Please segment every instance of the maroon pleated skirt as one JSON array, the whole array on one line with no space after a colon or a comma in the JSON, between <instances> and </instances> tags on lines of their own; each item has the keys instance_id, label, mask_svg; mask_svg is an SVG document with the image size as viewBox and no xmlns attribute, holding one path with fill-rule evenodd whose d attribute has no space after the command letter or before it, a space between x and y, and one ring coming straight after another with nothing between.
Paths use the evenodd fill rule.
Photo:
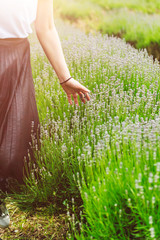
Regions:
<instances>
[{"instance_id":1,"label":"maroon pleated skirt","mask_svg":"<svg viewBox=\"0 0 160 240\"><path fill-rule=\"evenodd\" d=\"M40 138L40 125L35 95L35 91L30 60L30 45L28 39L16 38L18 39L0 39L0 179L14 178L21 182L24 176L24 160L29 161L29 153L32 159L34 157L31 146L32 139L33 139L31 135L34 135L36 139Z\"/></svg>"}]
</instances>

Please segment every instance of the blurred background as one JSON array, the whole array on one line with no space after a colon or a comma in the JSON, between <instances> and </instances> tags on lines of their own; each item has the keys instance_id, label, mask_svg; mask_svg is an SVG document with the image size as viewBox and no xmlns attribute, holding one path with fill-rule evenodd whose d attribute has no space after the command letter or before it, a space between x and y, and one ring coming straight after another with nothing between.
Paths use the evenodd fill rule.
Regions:
<instances>
[{"instance_id":1,"label":"blurred background","mask_svg":"<svg viewBox=\"0 0 160 240\"><path fill-rule=\"evenodd\" d=\"M137 48L146 48L149 54L156 58L160 60L160 0L58 0L54 0L54 11L55 17L60 18L73 24L79 27L86 32L100 31L101 33L116 36L123 38L132 45Z\"/></svg>"}]
</instances>

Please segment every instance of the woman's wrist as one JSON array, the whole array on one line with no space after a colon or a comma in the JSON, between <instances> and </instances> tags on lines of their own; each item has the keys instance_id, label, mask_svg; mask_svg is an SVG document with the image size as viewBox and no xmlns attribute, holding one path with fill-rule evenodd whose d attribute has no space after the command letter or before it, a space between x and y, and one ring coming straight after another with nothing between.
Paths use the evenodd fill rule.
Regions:
<instances>
[{"instance_id":1,"label":"woman's wrist","mask_svg":"<svg viewBox=\"0 0 160 240\"><path fill-rule=\"evenodd\" d=\"M62 82L60 82L61 85L65 83L71 79L73 78L71 77L68 78Z\"/></svg>"},{"instance_id":2,"label":"woman's wrist","mask_svg":"<svg viewBox=\"0 0 160 240\"><path fill-rule=\"evenodd\" d=\"M69 72L65 74L57 74L57 76L59 80L60 83L65 81L66 80L70 77L71 77L71 74Z\"/></svg>"}]
</instances>

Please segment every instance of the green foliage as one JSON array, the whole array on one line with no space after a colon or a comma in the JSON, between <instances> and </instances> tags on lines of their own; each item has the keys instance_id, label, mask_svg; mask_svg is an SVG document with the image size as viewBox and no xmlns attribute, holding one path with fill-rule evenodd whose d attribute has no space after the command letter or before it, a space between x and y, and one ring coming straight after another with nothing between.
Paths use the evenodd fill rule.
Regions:
<instances>
[{"instance_id":1,"label":"green foliage","mask_svg":"<svg viewBox=\"0 0 160 240\"><path fill-rule=\"evenodd\" d=\"M160 4L159 0L141 0L143 1L135 0L90 0L93 2L107 10L110 9L119 8L123 8L125 7L132 10L137 10L146 13L154 13L158 10L160 10Z\"/></svg>"},{"instance_id":2,"label":"green foliage","mask_svg":"<svg viewBox=\"0 0 160 240\"><path fill-rule=\"evenodd\" d=\"M149 230L153 224L149 220L153 215L154 221L158 221L157 215L157 211L159 212L158 202L153 200L154 196L158 197L159 193L158 187L153 190L149 190L151 186L156 186L157 183L150 183L149 179L151 175L151 171L154 171L155 176L160 174L156 170L156 161L151 157L149 162L144 155L137 161L136 150L135 145L128 144L124 141L120 147L120 149L115 150L116 142L119 141L115 139L115 145L111 146L106 144L106 149L101 150L94 159L86 155L84 159L84 163L81 159L81 164L85 165L85 176L84 173L84 165L80 170L79 178L77 179L83 200L87 224L84 224L81 220L81 234L78 239L104 239L150 239L150 234ZM158 234L160 231L158 224L156 228ZM157 149L157 154L160 155L159 148ZM153 152L149 152L150 156L152 156ZM144 169L144 165L147 170L146 172ZM122 150L124 154L120 154Z\"/></svg>"},{"instance_id":3,"label":"green foliage","mask_svg":"<svg viewBox=\"0 0 160 240\"><path fill-rule=\"evenodd\" d=\"M85 104L79 102L80 108L68 104L67 98L44 54L38 43L31 38L32 62L37 101L41 124L41 149L34 150L37 161L33 164L31 159L28 178L26 180L26 186L22 188L23 191L12 196L19 205L32 208L49 205L53 212L59 212L66 211L71 225L70 234L67 239L129 239L143 239L150 240L159 237L160 230L159 225L160 209L159 205L160 165L159 161L160 153L160 97L159 93L160 87L160 67L158 62L149 57L145 50L139 51L133 48L123 40L99 34L85 34L78 30L59 22L58 28L67 63L73 77L91 90L90 96L91 100Z\"/></svg>"},{"instance_id":4,"label":"green foliage","mask_svg":"<svg viewBox=\"0 0 160 240\"><path fill-rule=\"evenodd\" d=\"M72 0L68 1L64 0L55 1L55 12L59 12L59 13L64 19L68 19L74 23L77 21L80 26L86 26L86 30L100 30L102 33L112 35L117 35L124 38L138 48L143 48L149 46L153 43L160 43L160 18L159 14L160 8L160 4L159 0L145 0L141 1L137 0L136 1L132 0L127 1L127 0L91 0L83 1L85 0Z\"/></svg>"},{"instance_id":5,"label":"green foliage","mask_svg":"<svg viewBox=\"0 0 160 240\"><path fill-rule=\"evenodd\" d=\"M95 6L95 5L90 2L82 0L77 1L71 0L67 1L62 0L58 1L55 1L54 6L56 10L60 12L62 17L67 17L73 21L80 18L84 19L92 14L93 14L98 11L97 10Z\"/></svg>"},{"instance_id":6,"label":"green foliage","mask_svg":"<svg viewBox=\"0 0 160 240\"><path fill-rule=\"evenodd\" d=\"M124 38L125 38L125 40L129 42L134 43L137 48L143 48L148 46L152 43L156 43L160 44L160 16L158 15L150 15L133 12L129 11L126 9L120 9L122 10L108 12L106 16L99 26L99 30L110 35L115 34L113 35L118 35Z\"/></svg>"}]
</instances>

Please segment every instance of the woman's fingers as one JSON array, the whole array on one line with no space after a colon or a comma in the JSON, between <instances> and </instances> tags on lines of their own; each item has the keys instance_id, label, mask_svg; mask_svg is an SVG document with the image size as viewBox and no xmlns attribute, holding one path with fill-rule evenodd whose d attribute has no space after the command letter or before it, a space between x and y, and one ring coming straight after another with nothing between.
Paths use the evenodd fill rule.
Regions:
<instances>
[{"instance_id":1,"label":"woman's fingers","mask_svg":"<svg viewBox=\"0 0 160 240\"><path fill-rule=\"evenodd\" d=\"M81 86L80 90L79 88L80 93L84 94L87 101L91 100L90 99L89 94L91 91L82 85Z\"/></svg>"},{"instance_id":2,"label":"woman's fingers","mask_svg":"<svg viewBox=\"0 0 160 240\"><path fill-rule=\"evenodd\" d=\"M79 95L82 102L85 103L86 103L86 99L88 102L90 99L89 93L91 92L91 91L77 81L73 79L72 80L65 83L65 85L62 85L62 86L66 93L68 98L68 102L72 105L72 100L71 96L73 95L73 98L76 105L79 106L78 101L77 94Z\"/></svg>"},{"instance_id":3,"label":"woman's fingers","mask_svg":"<svg viewBox=\"0 0 160 240\"><path fill-rule=\"evenodd\" d=\"M90 93L91 91L85 87L86 86L81 85L81 90L82 92L86 92Z\"/></svg>"},{"instance_id":4,"label":"woman's fingers","mask_svg":"<svg viewBox=\"0 0 160 240\"><path fill-rule=\"evenodd\" d=\"M71 94L66 95L68 96L68 101L72 106L72 103Z\"/></svg>"},{"instance_id":5,"label":"woman's fingers","mask_svg":"<svg viewBox=\"0 0 160 240\"><path fill-rule=\"evenodd\" d=\"M85 92L80 92L78 93L80 97L82 102L85 103L87 99L88 102L90 99L89 94Z\"/></svg>"},{"instance_id":6,"label":"woman's fingers","mask_svg":"<svg viewBox=\"0 0 160 240\"><path fill-rule=\"evenodd\" d=\"M77 94L75 93L71 94L73 95L74 101L77 106L79 106L78 101Z\"/></svg>"},{"instance_id":7,"label":"woman's fingers","mask_svg":"<svg viewBox=\"0 0 160 240\"><path fill-rule=\"evenodd\" d=\"M89 102L90 98L90 97L88 93L85 93L87 101L88 100Z\"/></svg>"},{"instance_id":8,"label":"woman's fingers","mask_svg":"<svg viewBox=\"0 0 160 240\"><path fill-rule=\"evenodd\" d=\"M85 103L86 101L85 102L84 94L82 92L78 92L79 95L82 102Z\"/></svg>"},{"instance_id":9,"label":"woman's fingers","mask_svg":"<svg viewBox=\"0 0 160 240\"><path fill-rule=\"evenodd\" d=\"M86 102L85 98L88 99L86 100L90 100L90 98L87 92L87 95L86 93L78 92L78 94L80 97L81 101L85 104ZM79 106L78 101L77 94L75 93L72 94L73 96L73 98L76 105ZM71 94L69 95L68 96L68 100L71 105L72 105L72 103ZM84 94L85 96L84 98Z\"/></svg>"}]
</instances>

